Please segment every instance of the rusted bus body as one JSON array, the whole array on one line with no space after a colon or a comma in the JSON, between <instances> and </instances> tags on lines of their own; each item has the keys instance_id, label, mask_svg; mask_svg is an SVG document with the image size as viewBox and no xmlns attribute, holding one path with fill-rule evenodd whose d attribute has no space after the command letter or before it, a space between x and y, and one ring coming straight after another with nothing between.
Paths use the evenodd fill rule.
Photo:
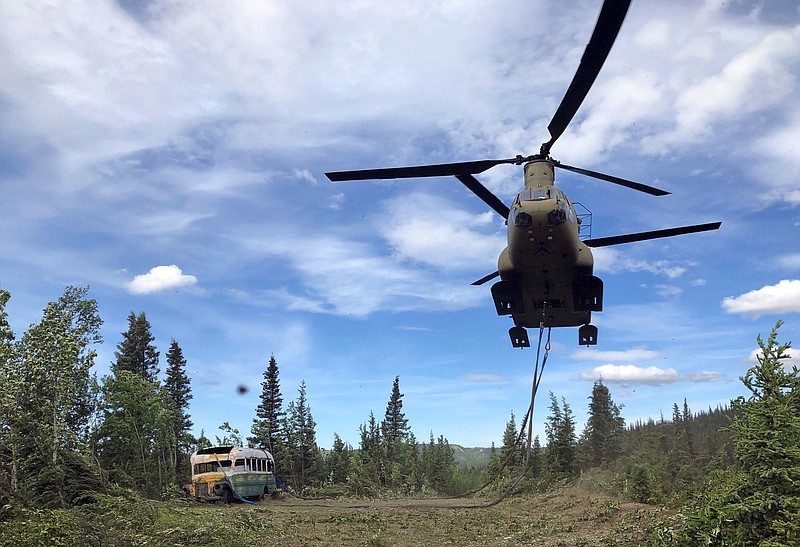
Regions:
<instances>
[{"instance_id":1,"label":"rusted bus body","mask_svg":"<svg viewBox=\"0 0 800 547\"><path fill-rule=\"evenodd\" d=\"M201 501L213 501L222 500L228 503L237 497L252 499L259 499L266 495L272 495L277 489L274 459L268 451L261 449L226 446L220 446L201 449L191 455L192 482L184 488L189 496Z\"/></svg>"}]
</instances>

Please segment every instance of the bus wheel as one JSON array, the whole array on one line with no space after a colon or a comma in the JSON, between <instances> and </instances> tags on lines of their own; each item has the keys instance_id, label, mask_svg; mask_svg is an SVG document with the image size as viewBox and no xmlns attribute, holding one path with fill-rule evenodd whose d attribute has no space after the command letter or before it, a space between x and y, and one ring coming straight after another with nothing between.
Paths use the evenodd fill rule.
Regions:
<instances>
[{"instance_id":1,"label":"bus wheel","mask_svg":"<svg viewBox=\"0 0 800 547\"><path fill-rule=\"evenodd\" d=\"M233 497L232 493L230 489L226 487L227 488L223 488L221 495L221 498L224 503L229 504L233 501Z\"/></svg>"}]
</instances>

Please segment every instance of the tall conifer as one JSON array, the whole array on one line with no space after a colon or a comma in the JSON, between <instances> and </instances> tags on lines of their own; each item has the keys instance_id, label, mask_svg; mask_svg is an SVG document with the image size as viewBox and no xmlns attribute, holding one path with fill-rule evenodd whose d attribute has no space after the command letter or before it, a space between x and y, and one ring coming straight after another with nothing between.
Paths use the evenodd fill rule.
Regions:
<instances>
[{"instance_id":1,"label":"tall conifer","mask_svg":"<svg viewBox=\"0 0 800 547\"><path fill-rule=\"evenodd\" d=\"M138 374L143 378L153 382L157 381L159 353L153 344L154 338L150 330L150 324L143 311L137 316L131 311L128 318L129 327L126 332L122 333L123 339L118 345L115 354L116 361L112 364L111 371L126 370Z\"/></svg>"},{"instance_id":2,"label":"tall conifer","mask_svg":"<svg viewBox=\"0 0 800 547\"><path fill-rule=\"evenodd\" d=\"M277 458L280 451L280 430L284 412L282 408L282 397L280 389L279 370L277 362L273 354L263 375L262 390L260 397L260 403L257 408L251 429L252 436L248 438L251 446L264 447Z\"/></svg>"},{"instance_id":3,"label":"tall conifer","mask_svg":"<svg viewBox=\"0 0 800 547\"><path fill-rule=\"evenodd\" d=\"M177 341L173 339L167 354L167 361L166 378L164 384L164 389L171 407L169 411L171 427L172 446L170 452L176 476L180 476L187 462L187 454L192 441L190 430L193 424L188 413L189 403L192 398L190 380L186 372L187 362Z\"/></svg>"},{"instance_id":4,"label":"tall conifer","mask_svg":"<svg viewBox=\"0 0 800 547\"><path fill-rule=\"evenodd\" d=\"M613 402L609 390L599 379L594 383L589 402L588 417L583 435L583 444L585 452L583 460L590 468L609 464L614 461L620 456L622 448L622 434L624 430L624 420L620 414L620 408Z\"/></svg>"}]
</instances>

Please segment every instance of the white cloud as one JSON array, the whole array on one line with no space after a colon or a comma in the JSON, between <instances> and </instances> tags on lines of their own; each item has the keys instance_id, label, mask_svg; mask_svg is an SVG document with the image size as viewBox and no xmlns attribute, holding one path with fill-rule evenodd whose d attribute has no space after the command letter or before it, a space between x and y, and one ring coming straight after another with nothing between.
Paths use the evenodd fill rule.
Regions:
<instances>
[{"instance_id":1,"label":"white cloud","mask_svg":"<svg viewBox=\"0 0 800 547\"><path fill-rule=\"evenodd\" d=\"M198 281L195 276L183 274L180 268L174 264L167 266L157 266L153 268L146 274L137 275L129 282L125 285L129 293L136 294L148 294L158 292L165 290L191 286L196 285Z\"/></svg>"},{"instance_id":2,"label":"white cloud","mask_svg":"<svg viewBox=\"0 0 800 547\"><path fill-rule=\"evenodd\" d=\"M507 378L503 376L494 374L489 374L471 373L464 376L464 380L469 382L480 383L499 383L507 381Z\"/></svg>"},{"instance_id":3,"label":"white cloud","mask_svg":"<svg viewBox=\"0 0 800 547\"><path fill-rule=\"evenodd\" d=\"M276 301L290 309L362 317L379 310L405 311L414 310L458 310L472 307L485 297L485 292L464 282L460 284L433 274L410 267L383 253L385 248L376 249L365 243L333 234L315 236L310 245L307 234L288 232L282 227L264 227L256 233L251 230L236 239L247 253L284 259L297 274L303 287L299 295L296 289L274 289L246 297L257 304L274 305Z\"/></svg>"},{"instance_id":4,"label":"white cloud","mask_svg":"<svg viewBox=\"0 0 800 547\"><path fill-rule=\"evenodd\" d=\"M596 367L591 371L581 373L581 379L586 380L597 380L601 379L607 383L632 384L644 384L655 385L673 383L679 380L678 372L673 368L664 369L654 366L646 367L642 367L635 365L623 365L607 364Z\"/></svg>"},{"instance_id":5,"label":"white cloud","mask_svg":"<svg viewBox=\"0 0 800 547\"><path fill-rule=\"evenodd\" d=\"M786 255L777 258L777 262L780 267L790 269L800 269L800 253L795 253Z\"/></svg>"},{"instance_id":6,"label":"white cloud","mask_svg":"<svg viewBox=\"0 0 800 547\"><path fill-rule=\"evenodd\" d=\"M769 285L743 294L736 297L727 297L722 300L722 307L729 313L737 313L750 316L754 318L769 314L800 312L800 279L782 280L774 285Z\"/></svg>"},{"instance_id":7,"label":"white cloud","mask_svg":"<svg viewBox=\"0 0 800 547\"><path fill-rule=\"evenodd\" d=\"M641 348L634 348L622 351L608 351L584 348L581 348L574 351L570 356L573 359L579 360L600 361L639 361L657 359L660 355L658 352Z\"/></svg>"},{"instance_id":8,"label":"white cloud","mask_svg":"<svg viewBox=\"0 0 800 547\"><path fill-rule=\"evenodd\" d=\"M491 212L474 215L458 209L444 199L427 194L415 193L388 202L385 207L386 213L380 224L381 231L398 259L422 263L445 270L475 269L477 265L490 271L496 267L497 257L505 245L505 237L496 230L487 233L487 225L491 228L492 221L500 217Z\"/></svg>"},{"instance_id":9,"label":"white cloud","mask_svg":"<svg viewBox=\"0 0 800 547\"><path fill-rule=\"evenodd\" d=\"M619 250L606 247L602 247L591 250L595 261L595 271L600 272L606 272L615 274L626 271L633 272L648 272L654 275L663 275L670 279L675 279L680 277L687 271L686 267L678 265L666 260L659 260L653 262L631 258Z\"/></svg>"},{"instance_id":10,"label":"white cloud","mask_svg":"<svg viewBox=\"0 0 800 547\"><path fill-rule=\"evenodd\" d=\"M759 348L755 348L757 349L752 350L747 360L749 363L753 364L757 363L759 357L763 356L763 351ZM792 361L797 362L796 360L800 360L800 349L794 348L789 348L786 352L788 356L788 360Z\"/></svg>"},{"instance_id":11,"label":"white cloud","mask_svg":"<svg viewBox=\"0 0 800 547\"><path fill-rule=\"evenodd\" d=\"M790 30L779 30L767 35L755 46L732 59L721 72L686 90L678 100L678 133L687 139L696 140L705 137L717 120L743 116L780 102L791 92L796 78L791 67L800 55L800 25Z\"/></svg>"},{"instance_id":12,"label":"white cloud","mask_svg":"<svg viewBox=\"0 0 800 547\"><path fill-rule=\"evenodd\" d=\"M721 23L714 34L691 26L682 30L689 33L678 38L685 46L674 51L674 58L683 60L692 59L703 71L692 70L691 65L685 65L670 78L665 75L661 86L669 89L664 104L670 107L660 113L662 124L671 115L676 121L673 129L664 128L645 137L641 142L646 151L656 154L663 154L666 147L684 145L707 139L716 129L735 126L732 122L782 104L789 97L796 85L797 61L800 57L800 26L769 31L769 27L744 26L732 19ZM725 63L709 76L709 72L719 60ZM708 25L702 15L695 20L698 25ZM709 14L719 20L723 13ZM784 141L780 146L784 148L788 146Z\"/></svg>"},{"instance_id":13,"label":"white cloud","mask_svg":"<svg viewBox=\"0 0 800 547\"><path fill-rule=\"evenodd\" d=\"M711 371L704 371L696 373L679 374L675 368L662 368L654 366L644 367L633 365L625 365L607 364L596 367L590 371L581 373L581 379L593 381L601 380L605 383L627 385L659 385L670 384L683 381L696 382L713 381L723 377L722 373Z\"/></svg>"},{"instance_id":14,"label":"white cloud","mask_svg":"<svg viewBox=\"0 0 800 547\"><path fill-rule=\"evenodd\" d=\"M655 286L656 292L661 296L665 298L673 298L679 296L682 292L682 288L672 285L659 284Z\"/></svg>"}]
</instances>

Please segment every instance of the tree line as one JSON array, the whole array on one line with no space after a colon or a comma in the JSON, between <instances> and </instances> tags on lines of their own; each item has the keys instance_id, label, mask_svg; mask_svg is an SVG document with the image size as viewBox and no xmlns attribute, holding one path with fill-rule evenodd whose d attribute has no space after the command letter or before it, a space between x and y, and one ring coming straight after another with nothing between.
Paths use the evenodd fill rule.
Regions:
<instances>
[{"instance_id":1,"label":"tree line","mask_svg":"<svg viewBox=\"0 0 800 547\"><path fill-rule=\"evenodd\" d=\"M82 503L110 486L128 488L152 499L179 492L179 485L189 481L191 474L189 456L193 450L215 444L202 432L196 439L191 433L192 423L188 408L193 395L182 349L174 338L166 355L166 369L162 380L159 368L160 356L145 313L131 313L108 374L99 379L92 371L97 355L94 345L102 342L99 332L102 323L95 300L88 297L88 288L67 287L60 298L46 306L41 321L31 326L18 341L10 326L5 309L11 295L0 288L0 385L6 395L0 402L0 502L27 499L47 506L64 507ZM398 376L394 382L384 419L379 422L372 413L359 430L360 442L356 449L336 435L332 449L324 452L317 444L315 426L303 381L296 397L284 407L277 362L273 355L264 373L261 397L246 445L267 448L275 456L278 474L293 490L328 487L343 493L370 494L379 489L401 489L409 493L424 490L445 491L451 487L455 468L449 442L442 436L419 445L404 415ZM239 431L224 421L216 444L246 444Z\"/></svg>"},{"instance_id":2,"label":"tree line","mask_svg":"<svg viewBox=\"0 0 800 547\"><path fill-rule=\"evenodd\" d=\"M686 524L671 535L675 544L748 545L767 539L769 545L794 545L800 540L800 371L786 362L790 345L777 342L778 322L766 341L759 338L758 362L741 378L750 396L694 413L686 401L673 404L671 417L626 424L605 383L596 381L588 398L586 424L579 434L574 413L567 401L550 392L544 444L536 437L528 442L511 413L499 451L493 444L488 465L464 469L456 466L453 450L443 435L419 442L405 417L399 377L395 377L382 419L372 413L359 428L359 442L355 448L336 434L331 450L320 450L304 381L298 386L297 397L284 406L277 361L272 355L263 374L262 391L246 444L265 448L274 454L279 475L295 490L311 489L330 494L376 495L388 491L407 494L423 492L451 493L494 481L501 489L522 473L521 491L541 490L565 482L599 480L605 489L638 502L664 504L684 511ZM189 453L212 442L203 434L194 439L188 409L192 394L182 349L173 339L166 356L166 369L161 380L158 352L145 313L131 313L109 373L99 380L93 372L101 322L95 300L88 297L88 288L67 287L60 299L45 306L41 318L18 339L11 328L5 308L11 294L0 288L0 381L5 397L0 398L0 520L9 506L29 502L56 508L92 502L94 495L122 487L153 498L168 494L189 478ZM215 442L245 444L241 434L225 421Z\"/></svg>"}]
</instances>

